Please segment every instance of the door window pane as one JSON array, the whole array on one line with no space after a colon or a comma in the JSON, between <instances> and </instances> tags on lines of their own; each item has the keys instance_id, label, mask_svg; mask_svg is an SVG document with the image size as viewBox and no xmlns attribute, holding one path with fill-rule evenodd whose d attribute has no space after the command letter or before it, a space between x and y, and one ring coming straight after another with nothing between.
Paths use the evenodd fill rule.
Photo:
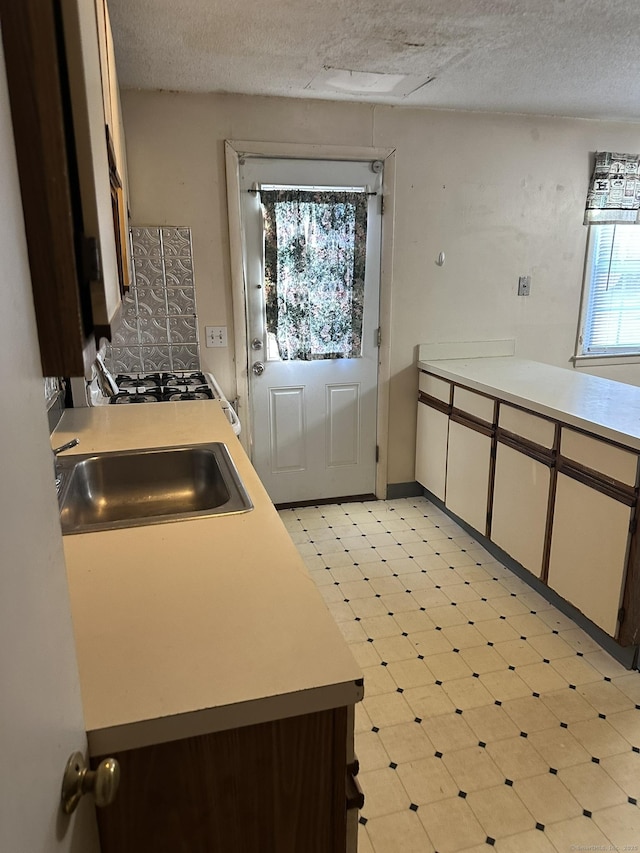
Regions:
<instances>
[{"instance_id":1,"label":"door window pane","mask_svg":"<svg viewBox=\"0 0 640 853\"><path fill-rule=\"evenodd\" d=\"M368 198L366 192L288 190L261 191L264 218L265 292L268 353L283 360L305 360L361 357Z\"/></svg>"}]
</instances>

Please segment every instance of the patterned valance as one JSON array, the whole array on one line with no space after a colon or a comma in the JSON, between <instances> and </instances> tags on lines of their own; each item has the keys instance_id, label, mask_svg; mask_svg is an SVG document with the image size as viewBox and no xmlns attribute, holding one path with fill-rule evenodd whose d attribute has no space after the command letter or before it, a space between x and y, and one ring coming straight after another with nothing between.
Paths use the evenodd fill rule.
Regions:
<instances>
[{"instance_id":1,"label":"patterned valance","mask_svg":"<svg viewBox=\"0 0 640 853\"><path fill-rule=\"evenodd\" d=\"M584 221L585 226L592 223L604 224L633 223L639 222L640 192L639 155L608 152L597 152L594 169L587 197Z\"/></svg>"}]
</instances>

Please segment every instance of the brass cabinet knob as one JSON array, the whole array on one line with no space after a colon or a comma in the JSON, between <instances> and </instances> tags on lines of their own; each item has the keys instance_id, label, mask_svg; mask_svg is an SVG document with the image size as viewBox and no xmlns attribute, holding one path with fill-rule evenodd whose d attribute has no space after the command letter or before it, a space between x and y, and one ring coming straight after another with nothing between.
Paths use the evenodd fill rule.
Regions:
<instances>
[{"instance_id":1,"label":"brass cabinet knob","mask_svg":"<svg viewBox=\"0 0 640 853\"><path fill-rule=\"evenodd\" d=\"M76 752L70 756L65 769L61 793L62 807L65 814L71 814L76 808L82 796L87 793L93 793L97 807L103 807L111 804L114 800L118 789L120 778L120 768L116 759L112 758L104 759L93 772L87 768L82 752Z\"/></svg>"}]
</instances>

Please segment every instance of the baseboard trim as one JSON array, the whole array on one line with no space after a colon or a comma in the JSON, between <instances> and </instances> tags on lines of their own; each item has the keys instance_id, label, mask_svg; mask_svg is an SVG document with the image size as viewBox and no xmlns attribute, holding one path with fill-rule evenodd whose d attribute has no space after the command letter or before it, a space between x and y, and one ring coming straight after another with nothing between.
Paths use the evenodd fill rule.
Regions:
<instances>
[{"instance_id":1,"label":"baseboard trim","mask_svg":"<svg viewBox=\"0 0 640 853\"><path fill-rule=\"evenodd\" d=\"M399 499L409 497L418 497L423 495L424 491L422 486L418 483L414 481L413 482L397 483L387 485L386 499L390 500L395 499Z\"/></svg>"}]
</instances>

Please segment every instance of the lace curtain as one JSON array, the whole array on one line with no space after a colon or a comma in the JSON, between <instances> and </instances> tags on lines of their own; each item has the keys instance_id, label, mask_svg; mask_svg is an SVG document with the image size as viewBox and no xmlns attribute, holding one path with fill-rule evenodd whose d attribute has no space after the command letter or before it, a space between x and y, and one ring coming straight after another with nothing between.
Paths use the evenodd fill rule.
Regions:
<instances>
[{"instance_id":1,"label":"lace curtain","mask_svg":"<svg viewBox=\"0 0 640 853\"><path fill-rule=\"evenodd\" d=\"M260 192L264 212L265 256L265 288L267 331L276 337L280 359L285 360L305 360L361 357L367 217L367 196L365 192L270 190Z\"/></svg>"}]
</instances>

